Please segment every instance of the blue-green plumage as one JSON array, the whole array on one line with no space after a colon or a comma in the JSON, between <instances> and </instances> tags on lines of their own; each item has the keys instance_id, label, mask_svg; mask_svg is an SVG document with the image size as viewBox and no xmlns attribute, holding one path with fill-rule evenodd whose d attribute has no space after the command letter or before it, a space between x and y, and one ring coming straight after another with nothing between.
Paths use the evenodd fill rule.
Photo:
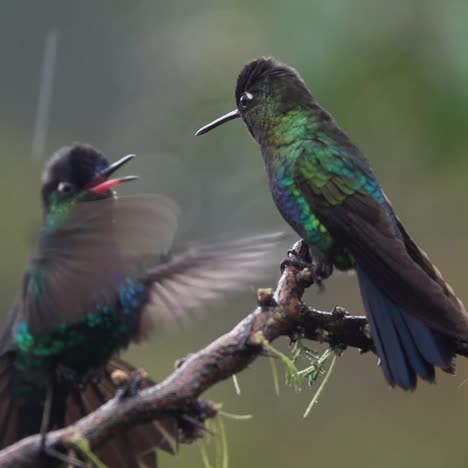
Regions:
<instances>
[{"instance_id":1,"label":"blue-green plumage","mask_svg":"<svg viewBox=\"0 0 468 468\"><path fill-rule=\"evenodd\" d=\"M117 289L117 298L104 298L94 306L92 311L84 315L83 320L72 324L67 324L66 318L49 331L36 336L29 331L27 320L18 322L13 333L13 337L18 353L15 366L29 383L37 378L37 371L43 375L45 370L54 360L59 360L62 366L74 372L79 382L92 369L97 369L102 366L110 359L117 349L126 348L137 332L141 310L148 301L148 287L141 282L127 277Z\"/></svg>"},{"instance_id":2,"label":"blue-green plumage","mask_svg":"<svg viewBox=\"0 0 468 468\"><path fill-rule=\"evenodd\" d=\"M111 187L132 177L107 181L108 176L123 163L110 164L100 153L85 144L62 148L49 162L43 176L42 198L44 209L44 219L35 254L24 278L21 296L11 310L0 341L0 424L2 428L0 448L26 435L38 432L42 422L48 390L53 389L49 428L58 427L96 408L99 404L112 397L116 387L111 378L111 371L117 368L133 373L132 367L116 357L116 352L127 347L136 335L144 306L149 302L150 286L136 267L126 264L132 260L121 247L122 236L129 233L121 225L124 215L128 217L137 232L145 217L160 211L157 200L125 202L121 205L114 197ZM104 459L113 466L135 466L142 448L141 442L167 447L167 441L161 444L159 430L154 426L142 426L129 433L126 440L118 440L113 448L103 452ZM175 215L153 217L156 222L167 221L169 232L175 229ZM174 421L161 422L171 434L175 429ZM156 254L163 245L153 239ZM149 228L145 236L150 237L159 233ZM144 255L148 242L136 253ZM147 461L154 467L155 459L152 454ZM138 216L131 212L140 209Z\"/></svg>"},{"instance_id":3,"label":"blue-green plumage","mask_svg":"<svg viewBox=\"0 0 468 468\"><path fill-rule=\"evenodd\" d=\"M319 105L295 70L271 58L259 58L246 65L239 75L235 92L237 109L199 130L196 134L202 134L236 117L242 118L251 134L260 145L273 198L284 219L307 241L315 257L330 270L334 267L341 270L356 269L359 283L373 338L388 383L407 389L415 389L418 376L429 381L434 381L434 366L452 372L452 347L450 337L468 336L468 316L462 304L427 257L409 237L379 185L367 159L338 126L330 114Z\"/></svg>"},{"instance_id":4,"label":"blue-green plumage","mask_svg":"<svg viewBox=\"0 0 468 468\"><path fill-rule=\"evenodd\" d=\"M133 178L108 179L113 172L133 156L128 156L110 165L103 155L90 146L79 144L59 150L47 164L42 177L42 196L44 218L35 253L24 276L22 289L8 316L0 342L0 449L29 434L37 433L41 427L47 395L53 395L48 429L60 427L88 413L114 395L116 386L111 377L113 370L122 369L128 374L135 370L116 356L132 342L140 342L168 323L187 320L193 310L227 292L244 287L268 269L272 261L267 255L279 240L278 234L250 237L232 242L192 246L177 253L171 247L177 226L178 209L173 202L164 197L145 195L118 198L112 188ZM136 467L140 452L156 447L172 448L172 441L167 440L160 428L173 437L177 436L176 419L168 417L154 425L139 426L103 449L102 456L110 467ZM155 467L154 452L147 465ZM146 385L154 383L147 378Z\"/></svg>"}]
</instances>

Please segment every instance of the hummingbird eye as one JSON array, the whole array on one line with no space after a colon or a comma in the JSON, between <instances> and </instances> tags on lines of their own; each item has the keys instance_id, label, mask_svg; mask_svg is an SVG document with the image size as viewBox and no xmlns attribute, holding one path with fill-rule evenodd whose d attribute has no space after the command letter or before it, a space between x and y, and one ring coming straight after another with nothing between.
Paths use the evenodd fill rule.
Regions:
<instances>
[{"instance_id":1,"label":"hummingbird eye","mask_svg":"<svg viewBox=\"0 0 468 468\"><path fill-rule=\"evenodd\" d=\"M60 193L65 194L71 194L73 191L73 186L71 183L62 181L58 184L57 189Z\"/></svg>"},{"instance_id":2,"label":"hummingbird eye","mask_svg":"<svg viewBox=\"0 0 468 468\"><path fill-rule=\"evenodd\" d=\"M242 94L239 100L239 105L240 109L245 110L249 107L250 103L253 99L253 95L247 92L246 92Z\"/></svg>"}]
</instances>

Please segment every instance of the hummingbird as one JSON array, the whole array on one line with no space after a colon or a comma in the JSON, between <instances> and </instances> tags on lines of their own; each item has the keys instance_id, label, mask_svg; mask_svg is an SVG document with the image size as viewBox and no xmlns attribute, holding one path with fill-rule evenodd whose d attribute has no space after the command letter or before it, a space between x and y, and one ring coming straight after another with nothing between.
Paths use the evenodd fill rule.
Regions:
<instances>
[{"instance_id":1,"label":"hummingbird","mask_svg":"<svg viewBox=\"0 0 468 468\"><path fill-rule=\"evenodd\" d=\"M435 382L435 367L453 374L453 338L468 336L468 315L462 303L427 256L410 237L378 182L369 162L331 115L317 101L298 72L272 57L260 57L245 65L238 77L235 91L236 109L198 130L197 135L203 134L230 120L241 118L252 136L260 147L273 200L284 219L307 243L316 262L316 272L319 278L327 278L335 269L343 271L355 270L377 355L388 384L407 390L416 389L418 378L431 382Z\"/></svg>"},{"instance_id":2,"label":"hummingbird","mask_svg":"<svg viewBox=\"0 0 468 468\"><path fill-rule=\"evenodd\" d=\"M116 370L132 374L135 368L118 355L132 343L140 343L167 325L186 322L193 314L226 293L245 288L268 271L273 262L271 254L281 235L273 234L258 235L232 241L193 244L177 249L172 244L177 229L178 209L174 201L159 195L117 196L115 189L121 184L136 180L136 176L110 177L135 156L130 154L111 164L101 152L88 144L73 144L57 151L47 163L43 172L41 193L43 220L34 254L24 275L21 289L7 317L0 340L0 449L28 435L60 428L86 415L114 396L119 384L113 377ZM158 421L136 427L110 441L97 454L111 467L138 467L143 452L146 466L157 466L156 454L147 450L157 447L170 451L173 447L167 435L176 440L179 427L177 417L168 416ZM153 380L143 379L144 386L153 385Z\"/></svg>"}]
</instances>

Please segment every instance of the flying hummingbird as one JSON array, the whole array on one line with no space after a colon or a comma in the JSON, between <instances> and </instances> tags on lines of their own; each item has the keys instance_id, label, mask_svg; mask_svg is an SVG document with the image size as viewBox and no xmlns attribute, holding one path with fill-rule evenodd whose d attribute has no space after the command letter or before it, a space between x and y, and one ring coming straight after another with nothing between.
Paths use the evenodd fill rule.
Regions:
<instances>
[{"instance_id":1,"label":"flying hummingbird","mask_svg":"<svg viewBox=\"0 0 468 468\"><path fill-rule=\"evenodd\" d=\"M453 373L453 337L468 337L468 315L463 305L425 254L409 236L380 186L368 161L347 135L340 129L332 116L320 106L297 71L273 58L257 58L246 65L239 75L235 91L237 109L199 129L198 136L226 122L240 117L260 147L274 201L282 216L308 244L314 257L318 259L318 272L326 277L335 267L339 270L355 270L375 347L388 384L408 390L416 389L417 377L434 383L436 367Z\"/></svg>"},{"instance_id":2,"label":"flying hummingbird","mask_svg":"<svg viewBox=\"0 0 468 468\"><path fill-rule=\"evenodd\" d=\"M129 155L112 164L99 152L89 145L77 144L61 149L48 161L42 176L43 223L35 252L24 276L21 292L9 313L0 340L0 449L27 435L62 427L92 411L115 394L117 386L111 376L116 369L132 374L133 366L118 358L118 353L134 342L141 342L168 324L186 321L195 312L225 293L246 287L265 273L273 263L271 254L280 236L272 234L213 244L195 244L175 252L172 245L177 226L178 210L174 202L162 196L144 195L118 198L114 190L121 183L135 180L134 176L109 178L114 172L134 157ZM177 420L167 417L153 424L145 424L116 437L98 453L110 467L138 467L140 453L156 446L167 449L171 446L165 434L177 438ZM156 466L155 451L145 457L146 466ZM147 378L145 385L153 384Z\"/></svg>"}]
</instances>

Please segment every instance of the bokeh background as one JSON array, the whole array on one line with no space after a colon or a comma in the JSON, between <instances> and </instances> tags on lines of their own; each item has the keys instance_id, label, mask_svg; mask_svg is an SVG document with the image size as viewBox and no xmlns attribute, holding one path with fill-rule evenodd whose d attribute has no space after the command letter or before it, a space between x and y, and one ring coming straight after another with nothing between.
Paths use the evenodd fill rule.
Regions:
<instances>
[{"instance_id":1,"label":"bokeh background","mask_svg":"<svg viewBox=\"0 0 468 468\"><path fill-rule=\"evenodd\" d=\"M257 55L274 55L299 69L314 93L368 155L384 187L410 232L426 250L467 304L468 300L466 266L468 259L467 159L468 133L468 3L464 1L413 0L377 1L320 0L154 1L5 1L0 2L0 152L1 156L0 307L6 312L18 288L40 219L38 192L41 168L46 157L59 146L78 140L95 144L113 159L134 151L139 156L131 168L144 178L127 191L161 192L174 196L183 208L180 239L196 239L285 228L270 199L258 150L239 120L199 139L192 136L198 127L234 107L233 90L237 74L244 63ZM348 350L339 360L328 387L308 419L301 418L313 391L306 388L299 394L283 386L280 398L274 395L269 363L261 359L238 377L243 393L238 397L230 380L217 387L205 396L223 402L225 411L255 415L251 421L226 421L231 467L410 467L415 468L466 467L468 463L468 385L461 385L468 376L468 364L459 359L457 377L439 375L437 387L424 384L412 395L387 388L374 356ZM128 357L160 380L171 371L175 360L201 347L230 328L255 306L254 287L274 285L279 273L274 271L242 296L235 296L212 308L210 316L187 329L170 331L142 348L129 350ZM57 57L45 147L31 151L46 36L56 31ZM308 304L328 309L338 303L359 314L362 310L353 276L333 276L324 294L309 293ZM161 456L163 468L203 466L197 446L183 447L179 457Z\"/></svg>"}]
</instances>

